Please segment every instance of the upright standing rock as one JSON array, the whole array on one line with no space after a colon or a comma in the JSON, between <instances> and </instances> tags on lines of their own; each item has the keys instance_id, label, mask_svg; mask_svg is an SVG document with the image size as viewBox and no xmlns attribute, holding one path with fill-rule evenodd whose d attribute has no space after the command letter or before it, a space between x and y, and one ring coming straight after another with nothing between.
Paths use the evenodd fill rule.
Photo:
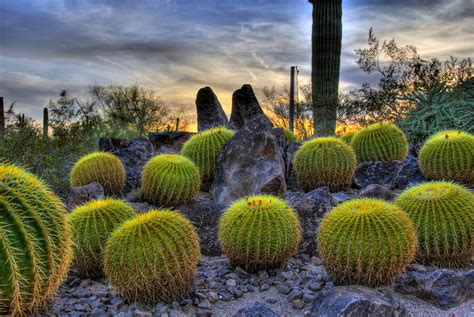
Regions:
<instances>
[{"instance_id":1,"label":"upright standing rock","mask_svg":"<svg viewBox=\"0 0 474 317\"><path fill-rule=\"evenodd\" d=\"M226 115L217 97L213 91L210 87L204 87L199 90L197 96L196 101L196 105L198 125L198 131L200 132L211 128L218 127L229 127L229 123Z\"/></svg>"},{"instance_id":2,"label":"upright standing rock","mask_svg":"<svg viewBox=\"0 0 474 317\"><path fill-rule=\"evenodd\" d=\"M250 195L261 193L283 196L286 189L285 176L285 166L280 148L272 130L271 125L266 117L260 116L256 116L245 124L235 135L233 138L224 145L219 156L217 164L218 168L211 190L211 194L214 200L218 203L228 205L236 199Z\"/></svg>"},{"instance_id":3,"label":"upright standing rock","mask_svg":"<svg viewBox=\"0 0 474 317\"><path fill-rule=\"evenodd\" d=\"M253 90L251 85L246 84L242 86L242 88L237 90L233 93L232 102L232 112L230 118L230 124L233 128L238 129L242 128L245 124L253 118L257 116L261 117L263 121L265 121L272 126L271 122L266 116L262 110L256 97Z\"/></svg>"}]
</instances>

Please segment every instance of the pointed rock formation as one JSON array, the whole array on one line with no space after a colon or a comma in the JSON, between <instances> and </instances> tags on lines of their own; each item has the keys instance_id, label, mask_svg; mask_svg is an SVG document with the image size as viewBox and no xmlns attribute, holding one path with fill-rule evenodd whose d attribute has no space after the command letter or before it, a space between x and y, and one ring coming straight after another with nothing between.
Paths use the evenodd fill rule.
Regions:
<instances>
[{"instance_id":1,"label":"pointed rock formation","mask_svg":"<svg viewBox=\"0 0 474 317\"><path fill-rule=\"evenodd\" d=\"M200 132L211 128L218 127L229 127L229 123L226 115L217 97L213 91L210 87L204 87L199 90L197 96L196 101L196 105L198 125L198 131Z\"/></svg>"},{"instance_id":2,"label":"pointed rock formation","mask_svg":"<svg viewBox=\"0 0 474 317\"><path fill-rule=\"evenodd\" d=\"M258 101L255 95L251 85L246 84L242 86L242 88L237 90L233 93L232 102L232 111L230 119L230 124L233 128L237 130L241 128L249 121L257 116L261 117L263 121L265 121L272 126L271 122L264 113L260 106Z\"/></svg>"}]
</instances>

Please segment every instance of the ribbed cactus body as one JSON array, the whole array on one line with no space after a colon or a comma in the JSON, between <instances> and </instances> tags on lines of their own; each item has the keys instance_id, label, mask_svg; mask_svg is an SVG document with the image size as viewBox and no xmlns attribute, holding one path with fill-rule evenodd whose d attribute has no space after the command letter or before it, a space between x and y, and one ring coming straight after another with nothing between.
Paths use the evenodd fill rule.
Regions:
<instances>
[{"instance_id":1,"label":"ribbed cactus body","mask_svg":"<svg viewBox=\"0 0 474 317\"><path fill-rule=\"evenodd\" d=\"M67 224L65 208L59 199L39 180L33 175L15 166L0 163L0 315L26 315L48 303L52 298L67 275L72 257L72 248L71 233Z\"/></svg>"},{"instance_id":2,"label":"ribbed cactus body","mask_svg":"<svg viewBox=\"0 0 474 317\"><path fill-rule=\"evenodd\" d=\"M296 140L294 135L293 132L286 128L283 129L283 130L285 141L290 142L295 142Z\"/></svg>"},{"instance_id":3,"label":"ribbed cactus body","mask_svg":"<svg viewBox=\"0 0 474 317\"><path fill-rule=\"evenodd\" d=\"M354 149L359 162L378 161L404 160L408 153L408 143L405 134L396 126L392 124L382 123L376 123L358 131L352 138L351 145Z\"/></svg>"},{"instance_id":4,"label":"ribbed cactus body","mask_svg":"<svg viewBox=\"0 0 474 317\"><path fill-rule=\"evenodd\" d=\"M73 187L86 185L93 182L97 182L101 184L107 194L121 194L124 190L126 175L125 169L122 163L118 157L111 153L105 152L94 152L83 157L74 164L70 176L70 183Z\"/></svg>"},{"instance_id":5,"label":"ribbed cactus body","mask_svg":"<svg viewBox=\"0 0 474 317\"><path fill-rule=\"evenodd\" d=\"M238 200L231 205L221 217L219 225L219 238L222 249L228 256L233 264L241 266L250 271L256 271L263 269L277 267L284 263L296 253L301 239L301 227L297 214L282 200L273 196L259 195Z\"/></svg>"},{"instance_id":6,"label":"ribbed cactus body","mask_svg":"<svg viewBox=\"0 0 474 317\"><path fill-rule=\"evenodd\" d=\"M338 139L331 137L325 138L318 138L305 142L298 150L295 155L294 164L295 171L301 188L305 191L309 191L322 186L327 186L332 190L340 190L350 186L352 182L352 177L355 171L357 162L355 153L352 148Z\"/></svg>"},{"instance_id":7,"label":"ribbed cactus body","mask_svg":"<svg viewBox=\"0 0 474 317\"><path fill-rule=\"evenodd\" d=\"M470 185L474 185L474 135L458 131L444 131L436 134L429 138L420 150L419 157L419 166L425 178L432 180L450 180Z\"/></svg>"},{"instance_id":8,"label":"ribbed cactus body","mask_svg":"<svg viewBox=\"0 0 474 317\"><path fill-rule=\"evenodd\" d=\"M223 145L232 138L235 133L234 131L223 128L214 128L195 135L184 144L181 153L195 163L199 169L202 181L202 190L208 190L213 181L216 170L217 160Z\"/></svg>"},{"instance_id":9,"label":"ribbed cactus body","mask_svg":"<svg viewBox=\"0 0 474 317\"><path fill-rule=\"evenodd\" d=\"M460 185L447 182L429 182L407 189L394 202L411 217L416 227L418 240L417 261L429 265L456 267L468 264L474 255L474 195L467 189Z\"/></svg>"},{"instance_id":10,"label":"ribbed cactus body","mask_svg":"<svg viewBox=\"0 0 474 317\"><path fill-rule=\"evenodd\" d=\"M416 233L412 222L407 214L394 205L380 200L366 198L347 201L337 206L323 217L317 237L318 248L325 267L331 278L335 283L340 285L359 284L373 287L391 284L394 280L414 258L416 250Z\"/></svg>"},{"instance_id":11,"label":"ribbed cactus body","mask_svg":"<svg viewBox=\"0 0 474 317\"><path fill-rule=\"evenodd\" d=\"M178 213L167 210L152 210L124 223L111 234L106 246L104 267L107 278L129 302L137 301L142 303L151 304L161 301L168 302L178 298L186 293L191 285L195 276L200 256L200 248L198 236L194 228L186 218Z\"/></svg>"},{"instance_id":12,"label":"ribbed cactus body","mask_svg":"<svg viewBox=\"0 0 474 317\"><path fill-rule=\"evenodd\" d=\"M201 183L200 174L198 168L192 161L185 157L177 154L162 154L153 158L145 165L142 177L142 184L141 188L145 199L154 204L160 206L173 206L190 200L198 193Z\"/></svg>"},{"instance_id":13,"label":"ribbed cactus body","mask_svg":"<svg viewBox=\"0 0 474 317\"><path fill-rule=\"evenodd\" d=\"M92 201L80 206L76 207L68 217L68 221L73 232L74 250L74 256L73 265L77 270L80 276L87 278L95 278L103 276L103 254L107 240L113 230L125 221L130 219L137 215L136 211L124 201L109 199L100 199Z\"/></svg>"},{"instance_id":14,"label":"ribbed cactus body","mask_svg":"<svg viewBox=\"0 0 474 317\"><path fill-rule=\"evenodd\" d=\"M347 144L350 145L351 142L353 137L357 131L349 131L345 133L341 136L341 141L342 141Z\"/></svg>"}]
</instances>

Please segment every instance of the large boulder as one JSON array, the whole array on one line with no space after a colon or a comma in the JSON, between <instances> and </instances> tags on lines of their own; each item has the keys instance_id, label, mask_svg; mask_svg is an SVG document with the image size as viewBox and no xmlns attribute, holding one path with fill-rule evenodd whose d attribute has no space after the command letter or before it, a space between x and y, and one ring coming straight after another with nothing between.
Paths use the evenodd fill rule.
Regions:
<instances>
[{"instance_id":1,"label":"large boulder","mask_svg":"<svg viewBox=\"0 0 474 317\"><path fill-rule=\"evenodd\" d=\"M404 189L422 182L425 180L419 168L418 161L416 157L412 155L408 155L402 163L401 167L394 181L395 186L400 189Z\"/></svg>"},{"instance_id":2,"label":"large boulder","mask_svg":"<svg viewBox=\"0 0 474 317\"><path fill-rule=\"evenodd\" d=\"M72 210L77 206L81 205L89 201L102 198L104 197L104 190L101 184L97 182L94 182L83 186L73 187L69 190L68 196L66 200L66 205L68 210Z\"/></svg>"},{"instance_id":3,"label":"large boulder","mask_svg":"<svg viewBox=\"0 0 474 317\"><path fill-rule=\"evenodd\" d=\"M99 150L104 151L111 152L118 156L124 165L126 172L126 179L125 190L128 191L140 187L141 181L141 175L143 167L150 158L154 155L153 146L147 138L139 138L132 141L124 139L119 139L107 137L104 137L99 139Z\"/></svg>"},{"instance_id":4,"label":"large boulder","mask_svg":"<svg viewBox=\"0 0 474 317\"><path fill-rule=\"evenodd\" d=\"M372 317L409 316L406 308L397 303L393 297L388 294L383 293L375 289L366 287L352 285L354 286L341 286L328 288L317 295L312 304L310 316L325 317L331 317L336 316L340 317L347 316L368 316Z\"/></svg>"},{"instance_id":5,"label":"large boulder","mask_svg":"<svg viewBox=\"0 0 474 317\"><path fill-rule=\"evenodd\" d=\"M217 97L213 91L210 87L204 87L199 90L197 95L196 102L197 115L198 127L198 131L203 131L211 128L218 127L229 127L229 123L226 115Z\"/></svg>"},{"instance_id":6,"label":"large boulder","mask_svg":"<svg viewBox=\"0 0 474 317\"><path fill-rule=\"evenodd\" d=\"M247 122L256 117L260 117L262 122L264 121L271 126L271 122L266 116L261 108L257 99L255 95L251 85L246 84L242 86L242 88L237 90L233 93L232 100L232 110L230 118L230 124L233 128L237 130L243 127Z\"/></svg>"},{"instance_id":7,"label":"large boulder","mask_svg":"<svg viewBox=\"0 0 474 317\"><path fill-rule=\"evenodd\" d=\"M426 300L443 309L448 309L456 306L464 302L474 298L474 270L464 270L438 269L433 271L425 270L410 270L400 275L395 282L394 287L396 291L401 293L415 296Z\"/></svg>"},{"instance_id":8,"label":"large boulder","mask_svg":"<svg viewBox=\"0 0 474 317\"><path fill-rule=\"evenodd\" d=\"M298 213L302 226L302 241L300 245L300 251L307 254L312 255L317 254L315 238L318 227L322 218L327 212L331 210L334 205L334 200L328 187L321 187L307 193L299 192L294 193L288 192L286 200L293 209Z\"/></svg>"},{"instance_id":9,"label":"large boulder","mask_svg":"<svg viewBox=\"0 0 474 317\"><path fill-rule=\"evenodd\" d=\"M371 184L378 184L386 187L390 189L395 188L395 179L401 169L402 163L401 161L378 161L374 162L366 162L360 163L357 167L353 177L353 182L355 186L359 188L363 188Z\"/></svg>"},{"instance_id":10,"label":"large boulder","mask_svg":"<svg viewBox=\"0 0 474 317\"><path fill-rule=\"evenodd\" d=\"M151 132L148 134L148 138L152 144L155 152L174 152L168 149L174 150L175 152L179 152L184 144L194 133L182 131L164 131L160 132ZM162 148L165 148L165 151L162 151Z\"/></svg>"},{"instance_id":11,"label":"large boulder","mask_svg":"<svg viewBox=\"0 0 474 317\"><path fill-rule=\"evenodd\" d=\"M228 205L238 198L261 193L283 196L286 190L285 175L285 167L281 151L276 138L273 133L271 125L261 116L257 116L249 121L223 146L217 162L217 172L210 192L214 200L219 204Z\"/></svg>"}]
</instances>

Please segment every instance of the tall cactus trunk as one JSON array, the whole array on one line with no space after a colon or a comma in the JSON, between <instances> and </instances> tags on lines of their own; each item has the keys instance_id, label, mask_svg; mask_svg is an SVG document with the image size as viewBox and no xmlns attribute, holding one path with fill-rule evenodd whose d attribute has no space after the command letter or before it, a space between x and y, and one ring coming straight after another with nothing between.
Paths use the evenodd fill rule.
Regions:
<instances>
[{"instance_id":1,"label":"tall cactus trunk","mask_svg":"<svg viewBox=\"0 0 474 317\"><path fill-rule=\"evenodd\" d=\"M335 134L336 122L336 117L338 102L338 94L342 36L342 0L309 0L313 5L312 47L312 86L313 118L314 130L316 135L326 136Z\"/></svg>"},{"instance_id":2,"label":"tall cactus trunk","mask_svg":"<svg viewBox=\"0 0 474 317\"><path fill-rule=\"evenodd\" d=\"M43 139L46 140L48 139L49 123L49 119L48 108L46 107L44 107L43 112Z\"/></svg>"},{"instance_id":3,"label":"tall cactus trunk","mask_svg":"<svg viewBox=\"0 0 474 317\"><path fill-rule=\"evenodd\" d=\"M5 134L5 116L4 105L4 101L3 97L0 97L0 137L4 136Z\"/></svg>"}]
</instances>

